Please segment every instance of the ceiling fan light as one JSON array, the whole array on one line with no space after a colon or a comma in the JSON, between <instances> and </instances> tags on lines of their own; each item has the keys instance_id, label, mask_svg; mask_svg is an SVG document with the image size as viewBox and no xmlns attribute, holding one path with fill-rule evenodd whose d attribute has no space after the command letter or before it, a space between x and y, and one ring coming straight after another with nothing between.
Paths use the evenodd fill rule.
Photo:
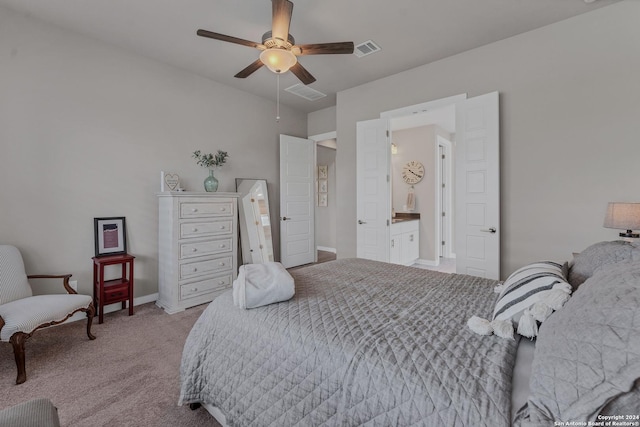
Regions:
<instances>
[{"instance_id":1,"label":"ceiling fan light","mask_svg":"<svg viewBox=\"0 0 640 427\"><path fill-rule=\"evenodd\" d=\"M271 71L278 74L287 72L289 69L297 63L297 57L290 51L285 49L275 48L267 49L261 52L260 59Z\"/></svg>"}]
</instances>

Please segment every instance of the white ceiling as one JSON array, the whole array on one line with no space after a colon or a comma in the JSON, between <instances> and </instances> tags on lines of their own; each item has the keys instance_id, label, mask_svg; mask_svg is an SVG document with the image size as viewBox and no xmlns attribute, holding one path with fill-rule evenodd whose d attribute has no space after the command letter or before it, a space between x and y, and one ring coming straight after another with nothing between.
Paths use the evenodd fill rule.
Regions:
<instances>
[{"instance_id":1,"label":"white ceiling","mask_svg":"<svg viewBox=\"0 0 640 427\"><path fill-rule=\"evenodd\" d=\"M378 0L295 0L290 32L298 44L353 41L356 45L370 39L383 48L381 52L361 58L351 55L322 55L301 57L299 62L318 79L309 86L329 95L317 101L308 101L286 92L281 92L281 102L303 111L309 112L334 105L336 92L434 61L614 3L620 0L600 0L590 4L580 0L398 0L394 2ZM232 76L258 58L259 50L196 36L196 30L200 28L258 42L271 25L271 2L267 0L0 0L0 4L28 15L183 69L236 88L275 100L276 96L276 76L264 67L246 79L237 79ZM281 89L299 82L290 72L281 76Z\"/></svg>"}]
</instances>

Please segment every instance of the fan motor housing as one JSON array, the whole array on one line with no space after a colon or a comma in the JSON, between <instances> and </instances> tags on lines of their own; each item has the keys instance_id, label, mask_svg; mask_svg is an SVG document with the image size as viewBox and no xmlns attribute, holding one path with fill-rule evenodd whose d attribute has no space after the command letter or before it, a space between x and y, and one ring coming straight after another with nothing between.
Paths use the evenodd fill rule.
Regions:
<instances>
[{"instance_id":1,"label":"fan motor housing","mask_svg":"<svg viewBox=\"0 0 640 427\"><path fill-rule=\"evenodd\" d=\"M278 43L276 39L272 37L272 31L267 31L269 32L264 33L262 37L262 43L267 49L274 48L284 48L290 50L295 44L295 40L293 36L289 33L286 41L282 40L283 43Z\"/></svg>"}]
</instances>

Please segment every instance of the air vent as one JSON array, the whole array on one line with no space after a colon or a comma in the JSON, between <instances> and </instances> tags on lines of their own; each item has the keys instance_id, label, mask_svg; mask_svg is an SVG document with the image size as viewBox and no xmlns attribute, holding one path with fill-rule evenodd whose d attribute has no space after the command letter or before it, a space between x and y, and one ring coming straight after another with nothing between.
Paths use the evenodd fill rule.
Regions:
<instances>
[{"instance_id":1,"label":"air vent","mask_svg":"<svg viewBox=\"0 0 640 427\"><path fill-rule=\"evenodd\" d=\"M377 52L381 50L381 49L376 43L371 40L362 43L354 47L354 54L358 57L363 57Z\"/></svg>"},{"instance_id":2,"label":"air vent","mask_svg":"<svg viewBox=\"0 0 640 427\"><path fill-rule=\"evenodd\" d=\"M306 99L312 101L325 97L327 95L303 84L299 83L284 89L288 92Z\"/></svg>"}]
</instances>

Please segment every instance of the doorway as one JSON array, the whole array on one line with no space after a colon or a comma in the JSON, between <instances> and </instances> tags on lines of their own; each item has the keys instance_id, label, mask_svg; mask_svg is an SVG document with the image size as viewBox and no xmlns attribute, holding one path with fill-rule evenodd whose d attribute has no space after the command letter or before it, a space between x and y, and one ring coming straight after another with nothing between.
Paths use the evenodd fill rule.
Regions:
<instances>
[{"instance_id":1,"label":"doorway","mask_svg":"<svg viewBox=\"0 0 640 427\"><path fill-rule=\"evenodd\" d=\"M317 262L323 262L329 260L336 259L337 255L336 244L337 235L336 228L337 219L336 198L336 166L337 142L337 135L335 131L311 136L308 138L315 142L316 183L315 188L315 219Z\"/></svg>"},{"instance_id":2,"label":"doorway","mask_svg":"<svg viewBox=\"0 0 640 427\"><path fill-rule=\"evenodd\" d=\"M356 122L357 228L357 257L389 262L392 239L390 239L391 205L389 198L391 145L390 138L391 119L423 113L445 106L455 104L455 174L453 202L455 222L454 233L456 261L456 272L493 279L498 279L500 270L500 234L499 99L498 91L467 99L464 94L381 113L379 119Z\"/></svg>"},{"instance_id":3,"label":"doorway","mask_svg":"<svg viewBox=\"0 0 640 427\"><path fill-rule=\"evenodd\" d=\"M453 241L453 230L455 223L452 204L453 196L454 151L455 129L455 104L444 107L390 119L391 160L390 181L390 197L392 210L397 216L418 218L419 253L412 265L428 269L443 268L448 272L455 272L455 257ZM402 174L405 164L418 161L424 168L424 175L420 181L411 185L405 182ZM413 203L408 207L409 196Z\"/></svg>"}]
</instances>

